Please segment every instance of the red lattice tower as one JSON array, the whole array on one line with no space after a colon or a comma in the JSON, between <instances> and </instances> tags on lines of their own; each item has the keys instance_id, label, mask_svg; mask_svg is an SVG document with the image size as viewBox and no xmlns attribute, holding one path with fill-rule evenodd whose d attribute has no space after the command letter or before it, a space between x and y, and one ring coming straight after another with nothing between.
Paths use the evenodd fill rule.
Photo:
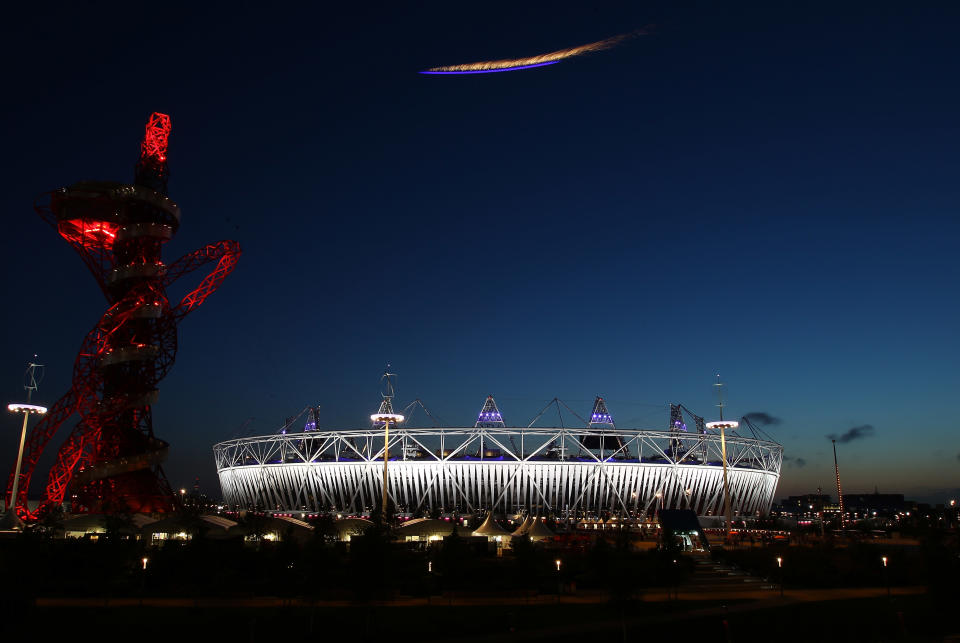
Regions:
<instances>
[{"instance_id":1,"label":"red lattice tower","mask_svg":"<svg viewBox=\"0 0 960 643\"><path fill-rule=\"evenodd\" d=\"M161 259L162 246L178 231L181 209L165 195L168 175L166 160L171 118L154 112L147 123L134 183L82 182L55 191L35 209L78 252L106 296L109 307L84 340L76 358L71 389L55 403L27 437L17 497L10 498L14 475L9 476L6 492L8 506L14 501L19 518L29 521L69 496L73 512L162 512L174 509L175 499L161 467L169 445L154 436L150 409L157 396L157 385L173 364L177 347L177 323L203 303L234 268L241 253L238 242L226 240L206 246L167 265ZM58 451L49 475L44 499L35 513L27 509L27 490L38 460L60 426L75 413L81 418ZM168 300L165 287L208 264L216 264L197 287L175 304Z\"/></svg>"}]
</instances>

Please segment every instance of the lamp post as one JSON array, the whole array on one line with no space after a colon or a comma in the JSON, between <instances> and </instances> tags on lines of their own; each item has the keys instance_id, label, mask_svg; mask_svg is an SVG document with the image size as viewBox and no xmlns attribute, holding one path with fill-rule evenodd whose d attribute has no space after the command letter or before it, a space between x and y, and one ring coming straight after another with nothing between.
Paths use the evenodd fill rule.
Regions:
<instances>
[{"instance_id":1,"label":"lamp post","mask_svg":"<svg viewBox=\"0 0 960 643\"><path fill-rule=\"evenodd\" d=\"M673 558L672 574L671 575L672 579L673 591L673 599L678 601L679 587L679 573L678 560Z\"/></svg>"},{"instance_id":2,"label":"lamp post","mask_svg":"<svg viewBox=\"0 0 960 643\"><path fill-rule=\"evenodd\" d=\"M717 382L713 385L716 389L718 397L718 405L720 418L719 421L709 422L705 424L706 428L714 430L719 429L721 438L721 448L723 475L724 503L724 512L726 524L725 542L730 542L730 532L732 521L732 510L730 498L727 468L727 461L725 441L725 429L736 430L740 424L736 421L725 421L723 418L723 409L725 406L723 395L723 384L720 380L720 375L717 373Z\"/></svg>"},{"instance_id":3,"label":"lamp post","mask_svg":"<svg viewBox=\"0 0 960 643\"><path fill-rule=\"evenodd\" d=\"M783 567L782 562L783 564L783 558L779 555L776 560L777 560L780 576L780 593L781 599L784 595L784 584Z\"/></svg>"},{"instance_id":4,"label":"lamp post","mask_svg":"<svg viewBox=\"0 0 960 643\"><path fill-rule=\"evenodd\" d=\"M388 472L389 450L389 427L391 422L398 424L404 420L404 415L393 412L392 401L394 390L390 379L393 375L385 371L383 377L387 383L387 393L382 395L383 399L378 412L370 416L372 422L384 424L383 478L382 497L382 519L385 526L388 518Z\"/></svg>"},{"instance_id":5,"label":"lamp post","mask_svg":"<svg viewBox=\"0 0 960 643\"><path fill-rule=\"evenodd\" d=\"M726 533L725 540L729 542L732 519L732 509L730 497L727 468L727 461L725 441L725 429L736 430L740 424L736 421L720 421L708 422L705 426L710 429L719 429L721 438L721 448L723 475L724 505L725 525Z\"/></svg>"},{"instance_id":6,"label":"lamp post","mask_svg":"<svg viewBox=\"0 0 960 643\"><path fill-rule=\"evenodd\" d=\"M384 448L383 471L382 506L382 517L385 524L387 520L388 500L388 472L389 450L389 427L391 422L398 423L402 422L404 418L403 414L387 413L378 413L371 415L371 420L375 422L383 422L384 426Z\"/></svg>"},{"instance_id":7,"label":"lamp post","mask_svg":"<svg viewBox=\"0 0 960 643\"><path fill-rule=\"evenodd\" d=\"M882 560L884 574L885 584L886 584L888 600L891 598L891 592L889 579L888 568L888 557L883 555Z\"/></svg>"},{"instance_id":8,"label":"lamp post","mask_svg":"<svg viewBox=\"0 0 960 643\"><path fill-rule=\"evenodd\" d=\"M37 369L42 369L44 365L29 362L26 374L26 382L24 387L27 392L27 403L14 403L8 404L8 411L15 413L21 413L23 417L20 440L11 493L4 518L0 522L0 530L17 530L22 529L23 523L16 514L16 508L25 439L29 418L31 414L43 415L48 411L46 407L30 403L33 391L37 389Z\"/></svg>"}]
</instances>

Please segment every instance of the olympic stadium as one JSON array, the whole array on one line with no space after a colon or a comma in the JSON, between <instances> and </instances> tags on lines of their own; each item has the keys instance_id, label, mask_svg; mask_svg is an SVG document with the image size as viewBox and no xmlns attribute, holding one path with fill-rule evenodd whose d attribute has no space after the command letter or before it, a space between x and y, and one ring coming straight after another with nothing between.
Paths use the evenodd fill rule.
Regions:
<instances>
[{"instance_id":1,"label":"olympic stadium","mask_svg":"<svg viewBox=\"0 0 960 643\"><path fill-rule=\"evenodd\" d=\"M742 419L739 434L728 431L722 443L720 432L681 405L671 405L667 430L616 427L603 399L596 397L591 414L577 427L507 427L492 395L485 402L474 427L416 428L390 424L387 448L387 484L389 501L395 512L415 516L437 512L520 514L551 514L562 518L597 517L606 513L641 519L661 509L692 509L702 516L723 514L723 447L733 513L745 516L769 511L781 471L783 448L750 422ZM303 431L227 440L212 447L225 503L230 507L282 512L340 512L353 515L369 514L381 507L384 470L384 424L359 429L319 430L312 409Z\"/></svg>"}]
</instances>

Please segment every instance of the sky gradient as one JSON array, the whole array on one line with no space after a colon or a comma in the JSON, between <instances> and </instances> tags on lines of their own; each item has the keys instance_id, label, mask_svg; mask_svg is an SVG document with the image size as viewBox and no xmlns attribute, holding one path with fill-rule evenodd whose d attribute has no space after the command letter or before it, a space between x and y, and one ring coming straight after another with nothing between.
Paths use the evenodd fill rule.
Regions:
<instances>
[{"instance_id":1,"label":"sky gradient","mask_svg":"<svg viewBox=\"0 0 960 643\"><path fill-rule=\"evenodd\" d=\"M0 41L8 65L3 120L3 298L8 304L0 346L0 383L10 401L21 399L21 370L35 351L48 368L37 399L50 404L67 390L79 344L106 304L80 259L31 209L35 196L85 178L130 181L145 120L152 110L172 115L170 196L184 209L181 229L164 252L168 261L211 241L236 238L245 251L237 269L203 308L181 324L179 355L154 408L155 432L173 445L166 468L172 484L219 493L210 446L238 434L266 434L308 404L319 404L324 428L360 427L378 404L380 373L388 361L399 375L398 401L419 398L447 424L471 426L486 394L494 394L508 423L525 424L555 395L585 415L601 393L619 425L666 429L671 401L713 418L712 382L719 371L728 385L728 417L759 411L779 420L765 429L784 445L787 459L777 497L832 488L831 434L872 426L839 448L845 490L893 492L940 500L956 492L960 469L957 402L960 165L958 7L835 7L805 3L705 8L696 3L580 5L546 4L474 12L445 5L328 10L233 4L197 7L66 6L13 17L21 29ZM651 32L614 48L536 69L483 75L425 76L417 71L453 62L522 57L587 43L648 25ZM3 421L2 470L13 464L19 423L12 415ZM32 489L40 490L51 457L44 458Z\"/></svg>"}]
</instances>

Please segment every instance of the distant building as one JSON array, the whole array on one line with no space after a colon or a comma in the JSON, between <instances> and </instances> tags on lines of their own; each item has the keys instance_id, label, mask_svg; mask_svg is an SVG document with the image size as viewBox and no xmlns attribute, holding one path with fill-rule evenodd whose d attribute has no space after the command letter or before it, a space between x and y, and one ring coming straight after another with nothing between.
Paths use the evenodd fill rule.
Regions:
<instances>
[{"instance_id":1,"label":"distant building","mask_svg":"<svg viewBox=\"0 0 960 643\"><path fill-rule=\"evenodd\" d=\"M879 515L899 513L917 504L905 501L903 494L882 494L875 492L871 494L844 494L845 509L847 513L863 515L872 515L874 511Z\"/></svg>"},{"instance_id":2,"label":"distant building","mask_svg":"<svg viewBox=\"0 0 960 643\"><path fill-rule=\"evenodd\" d=\"M805 495L790 496L780 502L777 508L781 514L797 517L803 516L809 514L815 514L823 510L830 505L832 501L830 496L826 494L803 494Z\"/></svg>"}]
</instances>

